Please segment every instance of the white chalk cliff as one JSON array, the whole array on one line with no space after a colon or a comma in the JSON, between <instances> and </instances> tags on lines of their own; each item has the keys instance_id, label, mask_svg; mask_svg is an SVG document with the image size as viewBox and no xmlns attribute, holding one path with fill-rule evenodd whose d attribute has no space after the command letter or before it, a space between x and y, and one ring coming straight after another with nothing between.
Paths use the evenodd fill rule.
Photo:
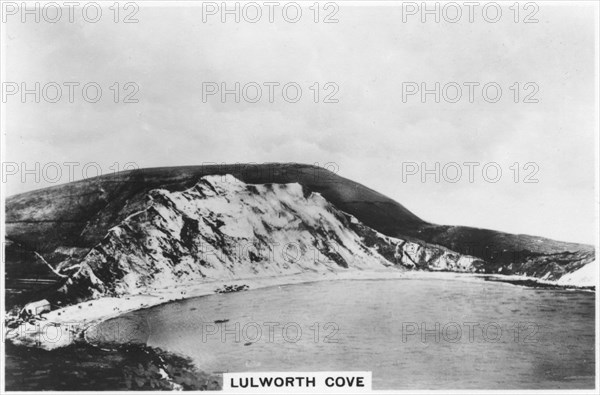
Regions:
<instances>
[{"instance_id":1,"label":"white chalk cliff","mask_svg":"<svg viewBox=\"0 0 600 395\"><path fill-rule=\"evenodd\" d=\"M375 270L385 267L395 267L401 270L418 268L431 270L478 271L484 262L472 256L462 255L443 247L414 240L410 241L386 236L364 225L354 217L339 210L317 193L307 193L299 183L281 184L247 184L229 175L203 177L194 187L181 191L170 192L164 189L153 189L146 194L146 201L140 209L112 228L101 242L89 251L81 261L71 268L63 268L74 273L61 291L77 299L106 295L120 295L141 292L148 287L159 287L215 279L234 279L262 276L284 275L305 272L324 272L354 269Z\"/></svg>"}]
</instances>

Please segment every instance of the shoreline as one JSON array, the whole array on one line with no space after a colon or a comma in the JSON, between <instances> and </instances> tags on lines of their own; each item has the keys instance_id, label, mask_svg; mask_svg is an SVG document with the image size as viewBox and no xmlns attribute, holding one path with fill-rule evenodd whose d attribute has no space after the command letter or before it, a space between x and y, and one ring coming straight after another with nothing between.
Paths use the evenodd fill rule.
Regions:
<instances>
[{"instance_id":1,"label":"shoreline","mask_svg":"<svg viewBox=\"0 0 600 395\"><path fill-rule=\"evenodd\" d=\"M22 323L18 328L8 329L5 322L4 333L5 339L18 346L34 347L49 350L65 347L80 341L90 344L85 337L88 329L105 321L128 313L177 301L215 294L215 289L228 285L249 285L249 291L271 287L340 280L366 280L431 279L478 282L492 282L515 286L595 292L595 287L558 284L556 281L550 281L525 276L441 271L407 271L394 268L383 268L379 270L357 270L334 272L308 272L279 276L241 278L228 280L217 280L200 283L187 283L161 288L149 288L143 293L113 297L104 297L61 308L44 314L44 319Z\"/></svg>"},{"instance_id":2,"label":"shoreline","mask_svg":"<svg viewBox=\"0 0 600 395\"><path fill-rule=\"evenodd\" d=\"M215 289L228 285L248 285L250 291L274 286L281 286L322 281L347 280L372 280L395 279L403 278L406 272L393 268L370 271L355 270L344 272L309 272L278 276L240 278L228 280L217 280L198 283L181 284L162 288L148 288L144 293L125 295L118 297L103 297L64 307L44 314L44 320L34 320L33 324L26 321L16 328L10 329L5 326L4 331L5 339L16 345L41 348L47 350L65 347L81 340L88 329L105 321L124 314L172 302L215 294Z\"/></svg>"}]
</instances>

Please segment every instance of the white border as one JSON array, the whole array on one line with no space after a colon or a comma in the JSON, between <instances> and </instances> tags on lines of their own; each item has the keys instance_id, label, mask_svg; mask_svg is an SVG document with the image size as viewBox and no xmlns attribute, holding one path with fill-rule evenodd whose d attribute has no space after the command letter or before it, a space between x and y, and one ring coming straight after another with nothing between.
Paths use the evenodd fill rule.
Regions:
<instances>
[{"instance_id":1,"label":"white border","mask_svg":"<svg viewBox=\"0 0 600 395\"><path fill-rule=\"evenodd\" d=\"M600 4L597 0L588 0L566 1L556 0L552 1L532 1L539 4L558 5L593 2L596 10L595 39L595 102L596 114L595 119L596 177L595 181L596 219L596 260L600 262L600 230L598 226L600 222L600 159L599 155L600 141L600 80L599 75L600 59L600 20L599 16ZM513 394L597 394L600 387L599 367L600 345L599 333L600 323L600 295L597 281L596 290L595 314L596 336L596 373L594 390L441 390L387 390L383 391L377 390L369 392L375 394ZM0 190L0 247L0 269L4 274L5 199L6 193L3 184ZM141 6L200 6L203 1L191 0L143 0L133 2ZM398 6L404 1L390 0L376 0L372 1L358 0L332 0L340 6ZM6 80L6 25L0 22L0 83ZM6 126L6 104L0 101L0 162L4 161L6 150L5 140ZM0 373L0 393L15 394L21 394L38 393L34 391L4 391L4 359L5 351L4 342L0 342L0 352L2 357ZM79 394L125 394L131 391L73 391ZM116 2L123 3L128 2L121 0L94 0L95 3L111 5ZM186 391L186 393L209 394L224 394L224 391ZM328 0L294 0L298 3L312 4L316 2L327 4ZM56 2L51 0L29 1L20 0L16 3L36 3L43 4ZM253 0L217 0L218 4L224 1L230 3L247 3ZM5 277L1 275L0 288L1 295L5 294ZM164 394L164 391L132 391L136 393L151 394ZM513 3L518 0L496 0L497 3ZM5 315L3 297L0 308L3 318ZM419 4L423 2L430 3L435 2L428 0L414 0ZM48 394L60 394L60 391L43 391ZM291 1L285 0L277 0L283 4ZM439 3L447 3L452 1L438 0ZM600 279L600 268L597 272L597 280ZM79 4L84 4L89 1L83 0ZM316 392L307 391L303 393L311 394ZM482 4L490 1L480 0ZM519 1L523 3L528 1Z\"/></svg>"}]
</instances>

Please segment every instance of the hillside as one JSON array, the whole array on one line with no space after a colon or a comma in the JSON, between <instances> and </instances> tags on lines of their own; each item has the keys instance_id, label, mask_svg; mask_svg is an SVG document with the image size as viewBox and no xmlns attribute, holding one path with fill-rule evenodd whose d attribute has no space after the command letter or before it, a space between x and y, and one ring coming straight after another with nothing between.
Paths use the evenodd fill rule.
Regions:
<instances>
[{"instance_id":1,"label":"hillside","mask_svg":"<svg viewBox=\"0 0 600 395\"><path fill-rule=\"evenodd\" d=\"M230 175L248 184L285 183L299 183L312 192L317 192L341 210L355 216L367 225L389 235L398 234L397 230L414 227L425 223L398 203L381 194L353 181L341 177L320 167L296 164L264 164L260 165L216 165L142 169L117 173L51 187L8 197L6 203L6 214L7 234L9 238L42 253L49 253L59 246L69 245L78 247L89 248L101 240L109 229L131 213L135 208L131 203L137 197L153 189L159 188L171 191L179 191L192 187L202 177L208 175Z\"/></svg>"},{"instance_id":2,"label":"hillside","mask_svg":"<svg viewBox=\"0 0 600 395\"><path fill-rule=\"evenodd\" d=\"M221 191L230 201L241 192L237 187L251 183L258 189L294 184L298 187L287 187L286 193L293 195L300 189L305 198L319 196L340 216L354 217L356 222L346 220L345 231L355 232L355 248L370 244L368 235L372 232L395 239L426 245L440 246L459 255L473 256L485 263L480 270L487 273L520 274L557 281L564 274L573 272L595 259L593 246L561 242L528 235L515 235L484 229L430 224L422 220L397 202L362 185L315 166L295 164L267 164L262 165L203 166L143 169L107 175L8 197L6 203L7 262L6 267L7 288L18 290L9 296L16 301L37 297L31 292L46 291L63 285L67 277L74 274L83 262L91 263L99 248L105 248L112 254L123 254L133 245L114 239L114 229L126 229L121 232L131 240L143 239L147 236L139 229L148 229L146 224L134 222L138 228L122 228L143 212L146 216L158 209L154 197L185 194L197 189L204 177L210 175L211 183L229 185ZM263 220L271 220L272 214L287 216L286 211L272 212L267 211L269 200L253 207L259 213L264 211ZM295 226L306 226L309 219L302 217ZM244 220L248 213L239 213L231 219ZM320 236L323 243L333 242L330 235ZM135 255L142 260L152 258L145 252ZM223 215L222 207L212 211L213 216ZM316 228L311 231L312 238L324 229ZM194 221L202 223L197 212ZM100 264L96 263L96 271L101 270ZM34 284L29 283L34 275L36 280Z\"/></svg>"}]
</instances>

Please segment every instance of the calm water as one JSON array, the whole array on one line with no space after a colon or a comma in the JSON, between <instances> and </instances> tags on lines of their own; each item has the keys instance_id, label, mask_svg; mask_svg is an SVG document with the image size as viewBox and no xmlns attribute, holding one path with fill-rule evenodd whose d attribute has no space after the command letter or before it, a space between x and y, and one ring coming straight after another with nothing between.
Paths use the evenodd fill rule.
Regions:
<instances>
[{"instance_id":1,"label":"calm water","mask_svg":"<svg viewBox=\"0 0 600 395\"><path fill-rule=\"evenodd\" d=\"M113 334L191 357L199 368L207 372L357 370L373 371L373 389L453 388L457 389L594 388L594 293L586 292L527 288L493 282L434 279L395 280L323 282L277 287L224 295L215 295L176 302L129 314L102 324L90 337L103 340L114 338ZM216 320L230 320L215 324Z\"/></svg>"}]
</instances>

